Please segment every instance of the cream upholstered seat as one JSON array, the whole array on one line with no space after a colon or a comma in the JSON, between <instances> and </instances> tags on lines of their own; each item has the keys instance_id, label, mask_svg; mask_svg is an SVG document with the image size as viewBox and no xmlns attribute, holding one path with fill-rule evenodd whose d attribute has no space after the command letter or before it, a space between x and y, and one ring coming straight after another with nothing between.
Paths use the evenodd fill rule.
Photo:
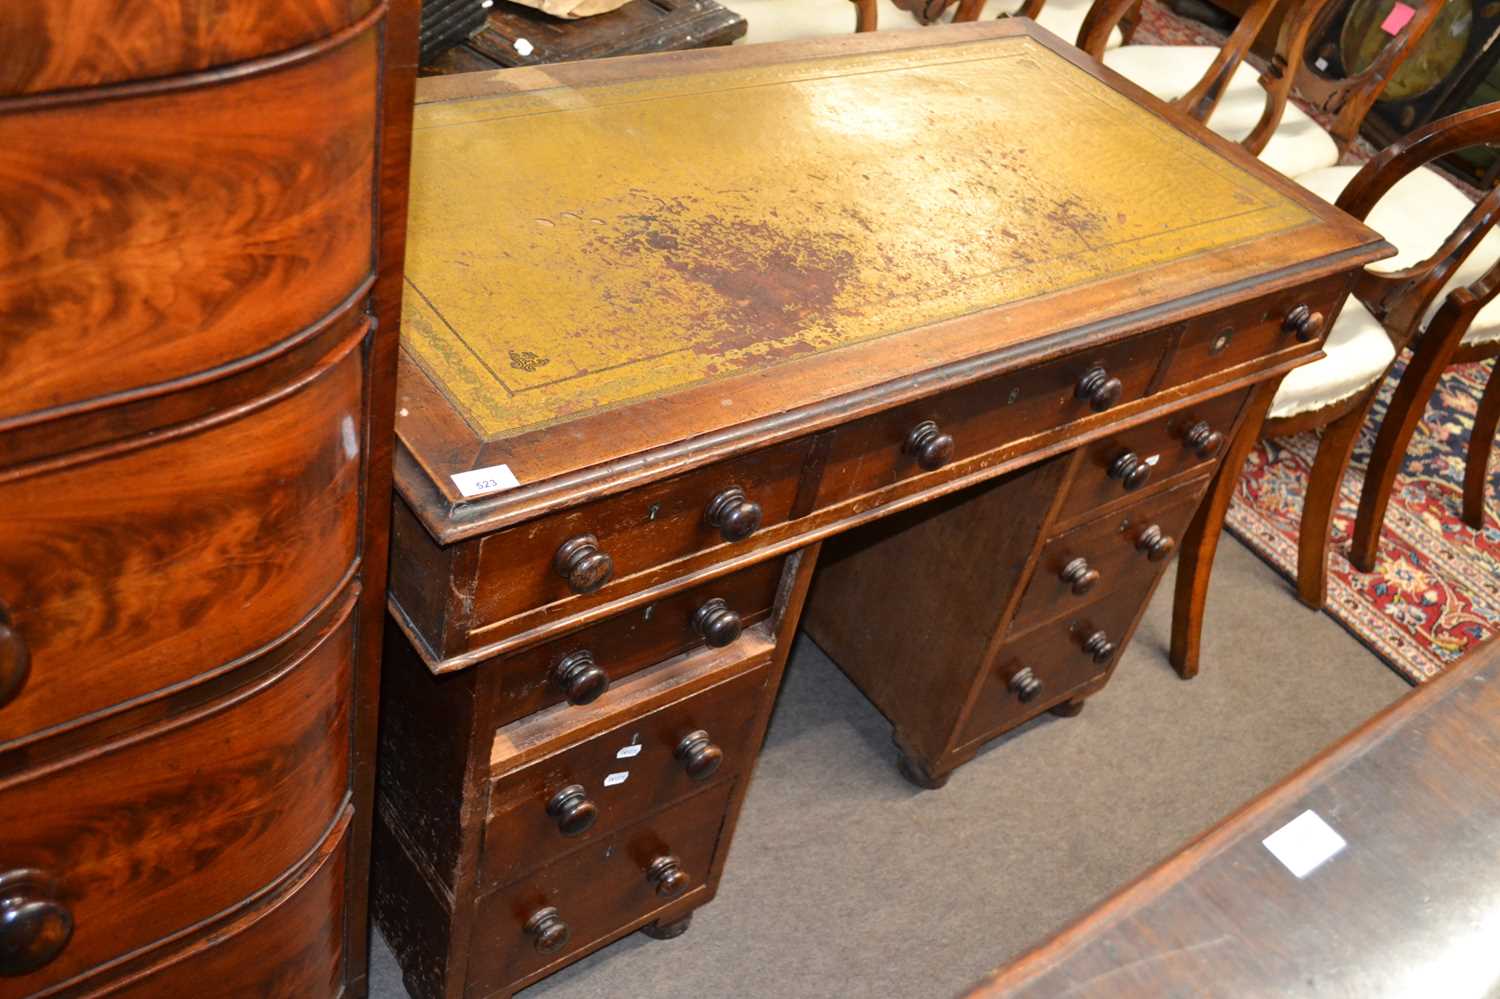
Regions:
<instances>
[{"instance_id":1,"label":"cream upholstered seat","mask_svg":"<svg viewBox=\"0 0 1500 999\"><path fill-rule=\"evenodd\" d=\"M1076 42L1086 16L1092 5L1092 0L1047 0L1035 19L1036 23L1071 44ZM1105 47L1111 51L1122 46L1123 40L1120 30L1116 26L1111 32Z\"/></svg>"},{"instance_id":2,"label":"cream upholstered seat","mask_svg":"<svg viewBox=\"0 0 1500 999\"><path fill-rule=\"evenodd\" d=\"M845 34L855 31L855 6L847 0L736 0L731 7L746 18L748 26L747 34L735 42L750 44ZM1075 41L1092 0L1048 0L1036 22L1071 44ZM878 30L900 30L924 27L909 11L903 10L889 0L878 0ZM1117 29L1111 32L1109 46L1121 45L1121 34ZM956 4L945 12L943 21L951 20L956 10Z\"/></svg>"},{"instance_id":3,"label":"cream upholstered seat","mask_svg":"<svg viewBox=\"0 0 1500 999\"><path fill-rule=\"evenodd\" d=\"M1132 45L1105 52L1103 63L1162 100L1171 101L1186 95L1202 78L1221 50L1212 46L1178 46ZM1297 106L1288 102L1278 126L1259 156L1261 161L1289 177L1336 165L1340 157L1338 146L1323 128ZM1266 90L1259 84L1260 72L1243 61L1236 67L1224 95L1207 123L1214 132L1236 143L1249 135L1261 118L1267 103Z\"/></svg>"},{"instance_id":4,"label":"cream upholstered seat","mask_svg":"<svg viewBox=\"0 0 1500 999\"><path fill-rule=\"evenodd\" d=\"M1281 419L1320 409L1352 397L1373 385L1384 373L1397 354L1384 327L1354 298L1350 297L1324 342L1324 358L1290 371L1282 381L1267 415L1272 419Z\"/></svg>"}]
</instances>

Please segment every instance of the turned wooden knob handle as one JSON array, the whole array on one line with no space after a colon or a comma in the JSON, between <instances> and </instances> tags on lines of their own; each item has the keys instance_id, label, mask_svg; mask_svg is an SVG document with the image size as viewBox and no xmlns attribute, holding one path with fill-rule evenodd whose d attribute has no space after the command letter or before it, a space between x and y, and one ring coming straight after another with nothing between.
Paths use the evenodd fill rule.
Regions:
<instances>
[{"instance_id":1,"label":"turned wooden knob handle","mask_svg":"<svg viewBox=\"0 0 1500 999\"><path fill-rule=\"evenodd\" d=\"M657 896L669 898L679 895L687 888L691 879L682 866L680 859L671 855L665 855L653 859L647 869L647 880L655 886Z\"/></svg>"},{"instance_id":2,"label":"turned wooden knob handle","mask_svg":"<svg viewBox=\"0 0 1500 999\"><path fill-rule=\"evenodd\" d=\"M1023 702L1029 702L1035 699L1043 689L1043 684L1030 667L1025 667L1012 675L1008 683L1009 690L1013 693Z\"/></svg>"},{"instance_id":3,"label":"turned wooden knob handle","mask_svg":"<svg viewBox=\"0 0 1500 999\"><path fill-rule=\"evenodd\" d=\"M676 748L674 755L683 765L686 772L690 778L701 781L709 778L719 769L723 758L722 750L711 741L707 732L703 730L697 730L690 733L681 740Z\"/></svg>"},{"instance_id":4,"label":"turned wooden knob handle","mask_svg":"<svg viewBox=\"0 0 1500 999\"><path fill-rule=\"evenodd\" d=\"M1102 630L1093 633L1086 638L1083 644L1084 651L1090 655L1094 662L1102 664L1110 660L1114 654L1116 647Z\"/></svg>"},{"instance_id":5,"label":"turned wooden knob handle","mask_svg":"<svg viewBox=\"0 0 1500 999\"><path fill-rule=\"evenodd\" d=\"M1309 341L1315 339L1322 334L1325 326L1325 318L1322 313L1313 311L1307 304L1299 304L1288 313L1282 325L1284 330L1295 334L1299 341Z\"/></svg>"},{"instance_id":6,"label":"turned wooden knob handle","mask_svg":"<svg viewBox=\"0 0 1500 999\"><path fill-rule=\"evenodd\" d=\"M561 918L556 907L548 906L534 911L524 925L524 931L533 938L534 947L541 954L552 954L562 949L570 939L571 931L567 923Z\"/></svg>"},{"instance_id":7,"label":"turned wooden knob handle","mask_svg":"<svg viewBox=\"0 0 1500 999\"><path fill-rule=\"evenodd\" d=\"M566 541L557 551L554 561L554 567L575 593L584 594L596 592L608 582L612 575L613 567L612 558L598 548L597 538L592 535L582 535Z\"/></svg>"},{"instance_id":8,"label":"turned wooden knob handle","mask_svg":"<svg viewBox=\"0 0 1500 999\"><path fill-rule=\"evenodd\" d=\"M1108 476L1121 482L1125 490L1132 491L1138 489L1148 481L1151 473L1151 467L1133 452L1126 451L1114 459L1108 467Z\"/></svg>"},{"instance_id":9,"label":"turned wooden knob handle","mask_svg":"<svg viewBox=\"0 0 1500 999\"><path fill-rule=\"evenodd\" d=\"M1224 442L1224 435L1212 429L1208 423L1200 420L1188 427L1183 436L1184 445L1195 452L1200 459L1209 459L1218 453Z\"/></svg>"},{"instance_id":10,"label":"turned wooden knob handle","mask_svg":"<svg viewBox=\"0 0 1500 999\"><path fill-rule=\"evenodd\" d=\"M1061 580L1071 586L1071 591L1076 595L1082 596L1092 590L1101 578L1100 573L1088 565L1086 558L1078 557L1071 560L1064 566L1059 574Z\"/></svg>"},{"instance_id":11,"label":"turned wooden knob handle","mask_svg":"<svg viewBox=\"0 0 1500 999\"><path fill-rule=\"evenodd\" d=\"M729 608L726 602L721 598L712 598L697 609L692 620L693 627L703 638L707 645L717 648L727 646L739 638L743 630L743 623L739 614Z\"/></svg>"},{"instance_id":12,"label":"turned wooden knob handle","mask_svg":"<svg viewBox=\"0 0 1500 999\"><path fill-rule=\"evenodd\" d=\"M926 470L936 470L949 462L953 455L955 445L952 437L941 432L934 421L924 421L916 426L909 434L903 446L903 451L914 458L919 466Z\"/></svg>"},{"instance_id":13,"label":"turned wooden knob handle","mask_svg":"<svg viewBox=\"0 0 1500 999\"><path fill-rule=\"evenodd\" d=\"M546 807L547 814L557 821L559 831L565 836L577 836L585 832L593 826L597 818L598 808L588 797L583 786L574 784L565 787L552 796Z\"/></svg>"},{"instance_id":14,"label":"turned wooden knob handle","mask_svg":"<svg viewBox=\"0 0 1500 999\"><path fill-rule=\"evenodd\" d=\"M0 708L16 698L25 686L30 674L30 650L24 638L14 627L6 608L0 604Z\"/></svg>"},{"instance_id":15,"label":"turned wooden knob handle","mask_svg":"<svg viewBox=\"0 0 1500 999\"><path fill-rule=\"evenodd\" d=\"M1161 561L1171 555L1175 548L1176 543L1174 539L1163 532L1159 525L1153 524L1143 530L1136 540L1136 548L1146 553L1149 560L1153 562Z\"/></svg>"},{"instance_id":16,"label":"turned wooden knob handle","mask_svg":"<svg viewBox=\"0 0 1500 999\"><path fill-rule=\"evenodd\" d=\"M551 676L555 685L562 689L568 701L575 705L583 705L591 703L608 690L610 683L609 675L597 664L591 652L584 649L568 654L554 666Z\"/></svg>"},{"instance_id":17,"label":"turned wooden knob handle","mask_svg":"<svg viewBox=\"0 0 1500 999\"><path fill-rule=\"evenodd\" d=\"M717 528L725 542L738 542L750 537L762 524L762 510L759 505L748 500L743 490L738 487L731 487L716 495L707 506L704 520L712 527Z\"/></svg>"},{"instance_id":18,"label":"turned wooden knob handle","mask_svg":"<svg viewBox=\"0 0 1500 999\"><path fill-rule=\"evenodd\" d=\"M0 874L0 976L21 976L37 971L57 957L68 943L73 929L73 917L68 908L58 899L55 881L39 870L19 869Z\"/></svg>"},{"instance_id":19,"label":"turned wooden knob handle","mask_svg":"<svg viewBox=\"0 0 1500 999\"><path fill-rule=\"evenodd\" d=\"M1117 404L1123 393L1123 383L1117 378L1111 377L1102 366L1094 366L1086 372L1077 384L1075 394L1077 398L1088 401L1095 412L1104 412Z\"/></svg>"}]
</instances>

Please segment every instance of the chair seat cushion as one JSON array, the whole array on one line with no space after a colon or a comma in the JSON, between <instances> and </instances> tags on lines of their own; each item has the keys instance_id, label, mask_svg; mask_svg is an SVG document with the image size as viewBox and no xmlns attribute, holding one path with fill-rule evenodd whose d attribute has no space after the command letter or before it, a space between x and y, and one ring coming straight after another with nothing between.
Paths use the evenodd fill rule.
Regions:
<instances>
[{"instance_id":1,"label":"chair seat cushion","mask_svg":"<svg viewBox=\"0 0 1500 999\"><path fill-rule=\"evenodd\" d=\"M1327 338L1322 359L1292 370L1282 381L1268 413L1269 418L1284 418L1319 409L1350 398L1375 384L1395 358L1395 349L1379 322L1356 300L1349 298Z\"/></svg>"},{"instance_id":2,"label":"chair seat cushion","mask_svg":"<svg viewBox=\"0 0 1500 999\"><path fill-rule=\"evenodd\" d=\"M751 44L828 36L853 34L856 26L856 7L850 0L734 0L726 5L747 19L747 33L734 44ZM902 10L889 0L878 0L878 30L916 29L924 26L908 11Z\"/></svg>"},{"instance_id":3,"label":"chair seat cushion","mask_svg":"<svg viewBox=\"0 0 1500 999\"><path fill-rule=\"evenodd\" d=\"M1220 50L1211 46L1173 46L1133 45L1106 52L1103 62L1158 98L1168 101L1177 100L1193 88L1207 71ZM1259 155L1260 160L1288 177L1335 165L1340 160L1337 145L1319 124L1294 104L1288 102L1275 132ZM1260 74L1253 66L1242 62L1232 75L1226 92L1207 123L1215 133L1237 143L1248 136L1264 114L1268 95L1259 82Z\"/></svg>"},{"instance_id":4,"label":"chair seat cushion","mask_svg":"<svg viewBox=\"0 0 1500 999\"><path fill-rule=\"evenodd\" d=\"M1397 249L1397 256L1369 265L1371 270L1390 272L1414 265L1433 255L1475 204L1462 192L1433 169L1421 168L1400 179L1372 210L1365 221ZM1477 279L1500 258L1500 232L1492 229L1455 273L1431 307L1427 319L1436 311L1449 290ZM1332 204L1360 168L1350 165L1323 169L1295 177L1300 185ZM1500 341L1500 298L1482 308L1462 342L1467 346Z\"/></svg>"},{"instance_id":5,"label":"chair seat cushion","mask_svg":"<svg viewBox=\"0 0 1500 999\"><path fill-rule=\"evenodd\" d=\"M1092 4L1092 0L1045 0L1042 10L1035 19L1037 23L1070 44L1076 44L1084 20ZM1107 51L1118 48L1124 43L1119 28L1111 30L1106 46Z\"/></svg>"}]
</instances>

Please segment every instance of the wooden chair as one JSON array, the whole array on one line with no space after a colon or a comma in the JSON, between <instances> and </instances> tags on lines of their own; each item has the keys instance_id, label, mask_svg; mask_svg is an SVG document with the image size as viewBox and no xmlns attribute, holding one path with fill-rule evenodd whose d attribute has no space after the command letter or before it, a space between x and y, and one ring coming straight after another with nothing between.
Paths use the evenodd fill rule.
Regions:
<instances>
[{"instance_id":1,"label":"wooden chair","mask_svg":"<svg viewBox=\"0 0 1500 999\"><path fill-rule=\"evenodd\" d=\"M1360 74L1333 79L1312 68L1304 59L1308 43L1347 0L1256 0L1222 46L1127 45L1109 49L1110 32L1130 13L1136 0L1096 0L1085 19L1076 44L1155 96L1169 102L1289 177L1336 165L1357 136L1362 121L1390 77L1409 58L1442 9L1444 0L1423 0L1417 13ZM1263 74L1246 61L1250 48L1265 22L1279 7L1285 10L1274 56ZM1330 130L1288 100L1294 89L1303 99L1335 117Z\"/></svg>"},{"instance_id":2,"label":"wooden chair","mask_svg":"<svg viewBox=\"0 0 1500 999\"><path fill-rule=\"evenodd\" d=\"M1061 38L1072 40L1077 37L1092 0L1026 0L1020 8L998 15L1002 17L1028 17ZM955 23L977 20L985 10L985 0L892 0L897 6L910 11L924 24L936 23L952 12L951 22ZM1140 0L1136 0L1130 12L1122 18L1120 29L1110 33L1109 48L1127 43L1139 21Z\"/></svg>"},{"instance_id":3,"label":"wooden chair","mask_svg":"<svg viewBox=\"0 0 1500 999\"><path fill-rule=\"evenodd\" d=\"M1358 171L1337 197L1337 207L1371 223L1398 247L1397 257L1366 269L1328 334L1324 358L1293 371L1272 391L1261 389L1251 402L1251 424L1236 438L1199 511L1182 540L1174 607L1170 660L1184 679L1197 674L1200 635L1210 572L1225 514L1248 453L1259 436L1279 437L1319 428L1323 431L1307 488L1299 536L1297 596L1308 607L1322 608L1326 595L1326 558L1333 512L1351 452L1381 383L1400 350L1408 344L1445 289L1479 267L1479 280L1455 289L1437 311L1419 346L1443 363L1443 347L1426 347L1427 342L1460 343L1467 324L1491 302L1499 285L1500 237L1490 232L1500 213L1500 188L1447 221L1451 228L1401 244L1380 226L1394 214L1409 213L1422 205L1428 181L1416 178L1428 161L1466 147L1500 141L1500 104L1493 104L1433 122L1384 150ZM1302 334L1321 332L1323 317L1308 314ZM1432 384L1419 376L1410 394L1421 392L1421 383ZM1500 354L1500 327L1491 331Z\"/></svg>"}]
</instances>

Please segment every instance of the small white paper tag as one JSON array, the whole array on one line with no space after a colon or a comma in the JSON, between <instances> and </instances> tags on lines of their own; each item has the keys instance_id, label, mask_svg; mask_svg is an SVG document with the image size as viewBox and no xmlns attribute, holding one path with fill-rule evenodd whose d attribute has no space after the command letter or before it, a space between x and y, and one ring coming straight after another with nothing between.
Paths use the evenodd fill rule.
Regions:
<instances>
[{"instance_id":1,"label":"small white paper tag","mask_svg":"<svg viewBox=\"0 0 1500 999\"><path fill-rule=\"evenodd\" d=\"M1348 843L1314 811L1308 809L1263 840L1263 844L1295 877L1303 878L1343 849Z\"/></svg>"},{"instance_id":2,"label":"small white paper tag","mask_svg":"<svg viewBox=\"0 0 1500 999\"><path fill-rule=\"evenodd\" d=\"M623 783L629 778L629 771L623 771L621 772L615 772L608 775L604 778L603 785L606 787L612 787Z\"/></svg>"},{"instance_id":3,"label":"small white paper tag","mask_svg":"<svg viewBox=\"0 0 1500 999\"><path fill-rule=\"evenodd\" d=\"M523 57L530 56L534 50L533 44L527 38L518 38L514 41L513 46L517 53Z\"/></svg>"},{"instance_id":4,"label":"small white paper tag","mask_svg":"<svg viewBox=\"0 0 1500 999\"><path fill-rule=\"evenodd\" d=\"M454 474L450 477L464 498L468 498L517 487L520 483L507 465L501 464Z\"/></svg>"},{"instance_id":5,"label":"small white paper tag","mask_svg":"<svg viewBox=\"0 0 1500 999\"><path fill-rule=\"evenodd\" d=\"M627 759L639 755L642 750L643 746L639 744L632 744L619 749L616 754L618 759Z\"/></svg>"}]
</instances>

